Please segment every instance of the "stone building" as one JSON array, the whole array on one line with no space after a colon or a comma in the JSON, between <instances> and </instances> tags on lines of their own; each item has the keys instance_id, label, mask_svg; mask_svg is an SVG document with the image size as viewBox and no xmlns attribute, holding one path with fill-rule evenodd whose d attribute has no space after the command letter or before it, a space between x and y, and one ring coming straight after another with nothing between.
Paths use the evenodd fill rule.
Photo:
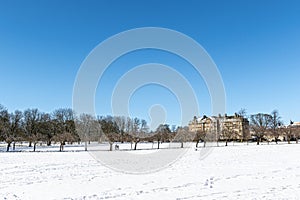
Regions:
<instances>
[{"instance_id":1,"label":"stone building","mask_svg":"<svg viewBox=\"0 0 300 200\"><path fill-rule=\"evenodd\" d=\"M189 131L192 132L202 131L206 133L208 137L210 135L212 136L214 140L223 140L225 139L224 132L225 129L230 131L232 133L232 140L246 140L250 138L249 122L248 119L236 114L232 116L228 116L225 114L224 116L218 115L220 116L214 116L208 117L204 115L203 117L197 117L195 116L193 120L189 122Z\"/></svg>"}]
</instances>

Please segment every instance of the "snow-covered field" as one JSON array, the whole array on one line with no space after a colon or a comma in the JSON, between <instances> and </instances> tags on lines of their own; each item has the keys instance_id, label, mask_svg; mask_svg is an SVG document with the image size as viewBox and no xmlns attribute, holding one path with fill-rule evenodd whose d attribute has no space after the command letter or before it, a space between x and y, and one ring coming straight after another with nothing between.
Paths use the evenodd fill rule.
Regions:
<instances>
[{"instance_id":1,"label":"snow-covered field","mask_svg":"<svg viewBox=\"0 0 300 200\"><path fill-rule=\"evenodd\" d=\"M154 173L135 175L118 172L104 166L93 158L92 154L84 151L82 146L64 148L67 152L52 152L46 151L32 152L0 152L0 199L300 199L300 144L281 144L279 145L240 145L214 148L207 157L201 159L200 150L196 151L193 147L187 150L186 154L170 166ZM177 151L175 149L162 151ZM141 152L150 150L139 150Z\"/></svg>"}]
</instances>

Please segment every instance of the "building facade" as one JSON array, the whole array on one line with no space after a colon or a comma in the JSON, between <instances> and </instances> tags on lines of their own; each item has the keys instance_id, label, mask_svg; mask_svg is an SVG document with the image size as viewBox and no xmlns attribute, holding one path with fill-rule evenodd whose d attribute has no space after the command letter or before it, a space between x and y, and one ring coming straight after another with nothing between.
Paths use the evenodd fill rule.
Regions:
<instances>
[{"instance_id":1,"label":"building facade","mask_svg":"<svg viewBox=\"0 0 300 200\"><path fill-rule=\"evenodd\" d=\"M214 140L223 140L228 139L229 135L228 133L230 133L230 139L235 140L241 140L239 141L247 140L250 138L250 134L249 123L248 119L236 114L232 116L228 116L225 114L224 116L218 115L220 116L214 116L208 117L204 115L203 117L197 117L195 116L193 120L189 122L189 131L191 132L195 132L200 131L205 132L207 136L212 136Z\"/></svg>"}]
</instances>

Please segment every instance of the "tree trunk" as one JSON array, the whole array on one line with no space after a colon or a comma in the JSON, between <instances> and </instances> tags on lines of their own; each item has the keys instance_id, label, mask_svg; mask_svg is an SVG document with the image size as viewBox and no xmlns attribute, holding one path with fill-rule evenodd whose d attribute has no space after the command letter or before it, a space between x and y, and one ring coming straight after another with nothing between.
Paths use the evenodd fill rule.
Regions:
<instances>
[{"instance_id":1,"label":"tree trunk","mask_svg":"<svg viewBox=\"0 0 300 200\"><path fill-rule=\"evenodd\" d=\"M32 147L32 143L33 142L29 141L29 147Z\"/></svg>"},{"instance_id":2,"label":"tree trunk","mask_svg":"<svg viewBox=\"0 0 300 200\"><path fill-rule=\"evenodd\" d=\"M33 152L34 151L35 153L36 149L36 142L34 142Z\"/></svg>"},{"instance_id":3,"label":"tree trunk","mask_svg":"<svg viewBox=\"0 0 300 200\"><path fill-rule=\"evenodd\" d=\"M51 140L48 140L47 142L47 146L51 146Z\"/></svg>"},{"instance_id":4,"label":"tree trunk","mask_svg":"<svg viewBox=\"0 0 300 200\"><path fill-rule=\"evenodd\" d=\"M226 143L225 146L228 146L228 141L226 139Z\"/></svg>"},{"instance_id":5,"label":"tree trunk","mask_svg":"<svg viewBox=\"0 0 300 200\"><path fill-rule=\"evenodd\" d=\"M13 151L15 151L15 143L17 142L13 142Z\"/></svg>"},{"instance_id":6,"label":"tree trunk","mask_svg":"<svg viewBox=\"0 0 300 200\"><path fill-rule=\"evenodd\" d=\"M204 144L203 146L205 149L206 145L206 141L204 141Z\"/></svg>"},{"instance_id":7,"label":"tree trunk","mask_svg":"<svg viewBox=\"0 0 300 200\"><path fill-rule=\"evenodd\" d=\"M199 140L196 142L196 148L198 148Z\"/></svg>"},{"instance_id":8,"label":"tree trunk","mask_svg":"<svg viewBox=\"0 0 300 200\"><path fill-rule=\"evenodd\" d=\"M158 150L160 147L160 141L158 141Z\"/></svg>"},{"instance_id":9,"label":"tree trunk","mask_svg":"<svg viewBox=\"0 0 300 200\"><path fill-rule=\"evenodd\" d=\"M183 148L183 142L181 142L181 148Z\"/></svg>"},{"instance_id":10,"label":"tree trunk","mask_svg":"<svg viewBox=\"0 0 300 200\"><path fill-rule=\"evenodd\" d=\"M260 143L260 138L257 138L257 145L261 144Z\"/></svg>"},{"instance_id":11,"label":"tree trunk","mask_svg":"<svg viewBox=\"0 0 300 200\"><path fill-rule=\"evenodd\" d=\"M137 143L139 142L135 142L134 150L138 149L137 148Z\"/></svg>"},{"instance_id":12,"label":"tree trunk","mask_svg":"<svg viewBox=\"0 0 300 200\"><path fill-rule=\"evenodd\" d=\"M60 144L60 151L61 153L64 149L64 144L66 143L62 142Z\"/></svg>"},{"instance_id":13,"label":"tree trunk","mask_svg":"<svg viewBox=\"0 0 300 200\"><path fill-rule=\"evenodd\" d=\"M114 150L113 149L113 143L112 142L108 143L110 144L110 151Z\"/></svg>"},{"instance_id":14,"label":"tree trunk","mask_svg":"<svg viewBox=\"0 0 300 200\"><path fill-rule=\"evenodd\" d=\"M87 151L87 141L85 141L85 151Z\"/></svg>"},{"instance_id":15,"label":"tree trunk","mask_svg":"<svg viewBox=\"0 0 300 200\"><path fill-rule=\"evenodd\" d=\"M8 144L7 142L7 148L6 150L8 153L11 145L10 141Z\"/></svg>"},{"instance_id":16,"label":"tree trunk","mask_svg":"<svg viewBox=\"0 0 300 200\"><path fill-rule=\"evenodd\" d=\"M278 144L278 137L275 137L275 143Z\"/></svg>"}]
</instances>

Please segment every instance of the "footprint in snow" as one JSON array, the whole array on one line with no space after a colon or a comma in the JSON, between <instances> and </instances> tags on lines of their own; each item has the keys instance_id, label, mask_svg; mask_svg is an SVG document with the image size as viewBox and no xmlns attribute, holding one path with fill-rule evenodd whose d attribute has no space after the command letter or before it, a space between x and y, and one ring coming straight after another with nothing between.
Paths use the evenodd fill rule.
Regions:
<instances>
[{"instance_id":1,"label":"footprint in snow","mask_svg":"<svg viewBox=\"0 0 300 200\"><path fill-rule=\"evenodd\" d=\"M212 176L210 179L206 179L206 181L204 185L204 186L208 186L209 188L213 188L214 181L213 183L214 178Z\"/></svg>"}]
</instances>

